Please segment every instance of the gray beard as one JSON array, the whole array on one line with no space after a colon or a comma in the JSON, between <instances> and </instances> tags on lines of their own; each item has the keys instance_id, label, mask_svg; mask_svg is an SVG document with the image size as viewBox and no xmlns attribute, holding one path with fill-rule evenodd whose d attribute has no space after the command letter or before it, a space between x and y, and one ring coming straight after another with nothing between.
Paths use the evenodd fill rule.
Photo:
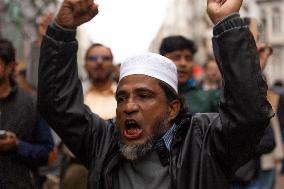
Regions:
<instances>
[{"instance_id":1,"label":"gray beard","mask_svg":"<svg viewBox=\"0 0 284 189\"><path fill-rule=\"evenodd\" d=\"M161 122L157 123L157 127L154 130L154 134L151 138L151 135L148 140L143 144L126 144L121 140L119 145L121 154L122 154L125 159L132 161L139 159L143 157L153 151L154 144L156 140L160 138L168 129L167 128L169 122L168 119L168 114L167 112L164 116L163 120Z\"/></svg>"},{"instance_id":2,"label":"gray beard","mask_svg":"<svg viewBox=\"0 0 284 189\"><path fill-rule=\"evenodd\" d=\"M154 140L150 139L144 144L136 145L129 145L122 143L120 143L120 151L121 153L125 158L126 159L131 161L136 160L140 158L145 156L146 155L150 152L152 151L154 144L153 146L153 141Z\"/></svg>"}]
</instances>

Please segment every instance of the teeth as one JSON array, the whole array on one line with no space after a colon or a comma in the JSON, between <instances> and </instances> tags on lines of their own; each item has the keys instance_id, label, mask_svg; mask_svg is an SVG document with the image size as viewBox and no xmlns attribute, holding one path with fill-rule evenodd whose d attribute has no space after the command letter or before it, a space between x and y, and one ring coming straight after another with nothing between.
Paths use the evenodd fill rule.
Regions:
<instances>
[{"instance_id":1,"label":"teeth","mask_svg":"<svg viewBox=\"0 0 284 189\"><path fill-rule=\"evenodd\" d=\"M136 127L134 128L138 127L138 125L136 121L134 120L127 120L125 123L126 128L131 129L129 128L133 128Z\"/></svg>"},{"instance_id":2,"label":"teeth","mask_svg":"<svg viewBox=\"0 0 284 189\"><path fill-rule=\"evenodd\" d=\"M125 123L127 124L136 124L136 121L132 120L130 120Z\"/></svg>"}]
</instances>

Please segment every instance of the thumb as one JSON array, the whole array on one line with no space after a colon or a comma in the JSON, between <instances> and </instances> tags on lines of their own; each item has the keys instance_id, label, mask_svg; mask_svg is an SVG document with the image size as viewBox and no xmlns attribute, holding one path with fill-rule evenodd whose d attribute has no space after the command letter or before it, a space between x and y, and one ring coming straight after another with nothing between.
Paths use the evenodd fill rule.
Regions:
<instances>
[{"instance_id":1,"label":"thumb","mask_svg":"<svg viewBox=\"0 0 284 189\"><path fill-rule=\"evenodd\" d=\"M91 10L95 15L98 14L99 10L98 7L99 9L99 5L95 3L94 3L91 8Z\"/></svg>"}]
</instances>

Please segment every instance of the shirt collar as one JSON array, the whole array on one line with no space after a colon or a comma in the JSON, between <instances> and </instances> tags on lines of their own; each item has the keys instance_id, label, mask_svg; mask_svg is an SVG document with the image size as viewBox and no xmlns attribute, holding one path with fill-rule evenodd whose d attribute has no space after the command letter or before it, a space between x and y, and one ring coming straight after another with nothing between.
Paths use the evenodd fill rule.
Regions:
<instances>
[{"instance_id":1,"label":"shirt collar","mask_svg":"<svg viewBox=\"0 0 284 189\"><path fill-rule=\"evenodd\" d=\"M167 149L170 151L171 144L173 139L174 134L175 134L177 127L176 123L175 125L174 123L173 126L164 134L162 138Z\"/></svg>"},{"instance_id":2,"label":"shirt collar","mask_svg":"<svg viewBox=\"0 0 284 189\"><path fill-rule=\"evenodd\" d=\"M173 124L173 125L160 139L155 142L154 148L157 153L162 164L164 166L169 164L169 159L171 147L172 141L177 129L177 125L175 124Z\"/></svg>"}]
</instances>

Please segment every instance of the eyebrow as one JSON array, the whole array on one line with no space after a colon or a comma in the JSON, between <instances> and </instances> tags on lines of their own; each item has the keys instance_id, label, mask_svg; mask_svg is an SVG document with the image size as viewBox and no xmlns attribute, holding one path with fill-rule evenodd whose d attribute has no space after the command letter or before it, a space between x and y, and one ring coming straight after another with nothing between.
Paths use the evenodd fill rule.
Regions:
<instances>
[{"instance_id":1,"label":"eyebrow","mask_svg":"<svg viewBox=\"0 0 284 189\"><path fill-rule=\"evenodd\" d=\"M147 92L152 93L150 94L154 94L156 93L152 90L148 88L143 87L139 87L141 88L134 89L134 93ZM122 94L126 94L127 92L123 90L117 90L115 95L117 96L118 95Z\"/></svg>"},{"instance_id":2,"label":"eyebrow","mask_svg":"<svg viewBox=\"0 0 284 189\"><path fill-rule=\"evenodd\" d=\"M154 94L154 91L148 88L145 88L141 87L143 88L138 88L134 90L135 93L146 92L150 92L148 93Z\"/></svg>"}]
</instances>

